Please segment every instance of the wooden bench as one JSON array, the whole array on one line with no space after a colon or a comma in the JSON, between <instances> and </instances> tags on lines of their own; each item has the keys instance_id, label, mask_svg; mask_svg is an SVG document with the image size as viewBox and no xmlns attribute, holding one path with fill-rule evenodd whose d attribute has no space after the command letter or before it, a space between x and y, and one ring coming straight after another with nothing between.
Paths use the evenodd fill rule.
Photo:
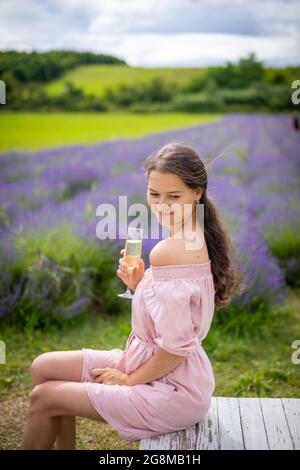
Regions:
<instances>
[{"instance_id":1,"label":"wooden bench","mask_svg":"<svg viewBox=\"0 0 300 470\"><path fill-rule=\"evenodd\" d=\"M196 449L209 450L261 449L268 450L287 449L285 450L300 449L300 399L291 398L245 398L213 397L210 409L202 421L187 429L140 440L139 450L149 449L188 450Z\"/></svg>"}]
</instances>

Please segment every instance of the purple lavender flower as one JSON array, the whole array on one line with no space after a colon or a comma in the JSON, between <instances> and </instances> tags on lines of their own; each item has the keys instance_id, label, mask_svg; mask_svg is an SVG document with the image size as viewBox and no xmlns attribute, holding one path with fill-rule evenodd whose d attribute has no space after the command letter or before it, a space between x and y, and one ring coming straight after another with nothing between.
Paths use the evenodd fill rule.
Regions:
<instances>
[{"instance_id":1,"label":"purple lavender flower","mask_svg":"<svg viewBox=\"0 0 300 470\"><path fill-rule=\"evenodd\" d=\"M70 224L74 234L90 243L103 243L96 238L97 215L95 210L100 203L109 202L117 207L119 195L128 195L128 205L133 202L146 202L146 179L142 171L142 162L151 153L172 140L181 140L193 146L199 153L208 169L208 194L215 202L227 222L240 256L241 267L245 273L248 289L238 300L244 305L254 297L264 297L275 303L281 301L286 294L285 278L290 268L294 274L299 258L295 253L285 254L285 263L280 263L274 252L275 248L281 246L283 238L277 235L286 229L297 238L299 232L300 210L300 164L299 153L300 135L289 131L289 116L273 115L228 114L224 118L213 123L188 127L167 132L157 132L142 138L122 139L90 145L74 145L34 152L11 152L0 156L0 233L1 251L14 253L14 239ZM2 282L0 316L9 314L22 293L24 286L21 279L14 286L9 270L9 263L4 263L1 270ZM30 280L32 301L37 303L37 291L41 308L51 309L49 297L54 296L54 285L47 279L41 287L38 277ZM75 315L90 297L86 290L70 303L69 315ZM148 254L158 240L144 239L142 255L148 266ZM115 245L119 248L124 247L124 240L117 235ZM229 149L209 167L210 162L229 145ZM55 266L47 267L55 271ZM119 228L117 219L117 234Z\"/></svg>"}]
</instances>

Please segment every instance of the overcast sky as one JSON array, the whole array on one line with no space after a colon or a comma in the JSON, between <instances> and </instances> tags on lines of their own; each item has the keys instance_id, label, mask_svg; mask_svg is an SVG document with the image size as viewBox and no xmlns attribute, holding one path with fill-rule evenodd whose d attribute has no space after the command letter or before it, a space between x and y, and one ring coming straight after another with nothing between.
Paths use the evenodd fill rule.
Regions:
<instances>
[{"instance_id":1,"label":"overcast sky","mask_svg":"<svg viewBox=\"0 0 300 470\"><path fill-rule=\"evenodd\" d=\"M0 0L0 49L33 50L67 49L86 50L115 55L125 60L129 65L146 67L175 66L199 66L224 63L228 60L235 61L252 51L268 65L300 65L299 46L300 0L147 0Z\"/></svg>"}]
</instances>

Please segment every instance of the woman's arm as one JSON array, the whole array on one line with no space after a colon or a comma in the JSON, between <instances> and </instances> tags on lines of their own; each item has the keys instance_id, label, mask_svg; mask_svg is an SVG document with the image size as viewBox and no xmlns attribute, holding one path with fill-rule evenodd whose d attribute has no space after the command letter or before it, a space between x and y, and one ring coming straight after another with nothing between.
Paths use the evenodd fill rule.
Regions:
<instances>
[{"instance_id":1,"label":"woman's arm","mask_svg":"<svg viewBox=\"0 0 300 470\"><path fill-rule=\"evenodd\" d=\"M127 385L132 386L132 385L149 383L166 375L170 372L181 362L186 359L186 356L181 356L172 354L160 348L159 348L151 358L147 362L137 369L131 373L127 375Z\"/></svg>"}]
</instances>

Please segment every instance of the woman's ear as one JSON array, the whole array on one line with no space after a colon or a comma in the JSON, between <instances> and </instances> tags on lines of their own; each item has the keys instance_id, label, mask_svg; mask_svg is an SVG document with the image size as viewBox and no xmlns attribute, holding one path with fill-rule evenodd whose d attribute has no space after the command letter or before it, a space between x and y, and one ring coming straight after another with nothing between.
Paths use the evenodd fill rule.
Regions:
<instances>
[{"instance_id":1,"label":"woman's ear","mask_svg":"<svg viewBox=\"0 0 300 470\"><path fill-rule=\"evenodd\" d=\"M198 203L199 202L202 196L203 192L201 191L196 191L195 194L195 199Z\"/></svg>"}]
</instances>

